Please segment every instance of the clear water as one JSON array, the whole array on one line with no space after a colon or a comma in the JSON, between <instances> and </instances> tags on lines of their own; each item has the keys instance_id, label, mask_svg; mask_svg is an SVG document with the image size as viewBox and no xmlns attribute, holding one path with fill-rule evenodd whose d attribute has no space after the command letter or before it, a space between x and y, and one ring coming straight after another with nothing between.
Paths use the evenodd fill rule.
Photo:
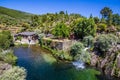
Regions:
<instances>
[{"instance_id":1,"label":"clear water","mask_svg":"<svg viewBox=\"0 0 120 80\"><path fill-rule=\"evenodd\" d=\"M15 54L18 58L17 65L23 67L27 70L27 78L25 79L30 80L98 80L96 76L95 75L99 73L99 72L93 69L86 69L78 70L71 64L73 63L62 62L58 62L49 52L38 47L32 46L34 47L22 47L14 48L14 52Z\"/></svg>"}]
</instances>

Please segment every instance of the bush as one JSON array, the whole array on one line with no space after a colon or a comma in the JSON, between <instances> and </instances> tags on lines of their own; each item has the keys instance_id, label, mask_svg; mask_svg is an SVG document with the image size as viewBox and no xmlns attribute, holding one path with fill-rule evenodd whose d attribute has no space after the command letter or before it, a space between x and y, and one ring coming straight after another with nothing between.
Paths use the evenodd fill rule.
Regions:
<instances>
[{"instance_id":1,"label":"bush","mask_svg":"<svg viewBox=\"0 0 120 80\"><path fill-rule=\"evenodd\" d=\"M0 48L5 49L9 48L13 43L13 37L11 35L10 31L3 31L1 32L0 33Z\"/></svg>"},{"instance_id":2,"label":"bush","mask_svg":"<svg viewBox=\"0 0 120 80\"><path fill-rule=\"evenodd\" d=\"M115 35L111 34L103 34L99 36L98 36L96 40L95 47L98 51L102 52L106 52L107 51L115 45L117 44L118 40L118 39Z\"/></svg>"},{"instance_id":3,"label":"bush","mask_svg":"<svg viewBox=\"0 0 120 80\"><path fill-rule=\"evenodd\" d=\"M10 64L15 65L17 60L17 57L14 55L12 50L6 50L2 52L0 52L0 59L5 62Z\"/></svg>"},{"instance_id":4,"label":"bush","mask_svg":"<svg viewBox=\"0 0 120 80\"><path fill-rule=\"evenodd\" d=\"M71 51L70 52L74 59L77 60L81 60L81 61L89 63L91 58L90 54L86 51L82 43L78 42L76 43L71 47Z\"/></svg>"},{"instance_id":5,"label":"bush","mask_svg":"<svg viewBox=\"0 0 120 80\"><path fill-rule=\"evenodd\" d=\"M81 18L77 20L76 21L74 25L74 33L76 38L79 39L81 38L82 39L86 36L91 36L89 35L94 36L96 35L96 27L95 23L93 19L87 19Z\"/></svg>"},{"instance_id":6,"label":"bush","mask_svg":"<svg viewBox=\"0 0 120 80\"><path fill-rule=\"evenodd\" d=\"M103 23L99 23L101 24L98 24L97 30L99 31L97 32L101 32L99 33L104 32L107 30L107 25Z\"/></svg>"},{"instance_id":7,"label":"bush","mask_svg":"<svg viewBox=\"0 0 120 80\"><path fill-rule=\"evenodd\" d=\"M94 38L91 36L88 36L84 37L82 41L85 47L93 47L94 42Z\"/></svg>"},{"instance_id":8,"label":"bush","mask_svg":"<svg viewBox=\"0 0 120 80\"><path fill-rule=\"evenodd\" d=\"M67 27L64 23L60 23L59 25L58 23L52 31L52 34L58 38L65 38L69 37L70 33L70 31L69 27Z\"/></svg>"},{"instance_id":9,"label":"bush","mask_svg":"<svg viewBox=\"0 0 120 80\"><path fill-rule=\"evenodd\" d=\"M78 54L82 54L81 53L84 48L83 44L79 42L77 42L74 44L73 45L71 48L70 52L73 57L74 57Z\"/></svg>"},{"instance_id":10,"label":"bush","mask_svg":"<svg viewBox=\"0 0 120 80\"><path fill-rule=\"evenodd\" d=\"M0 80L27 80L25 79L26 77L26 70L23 68L18 67L14 67L10 69L5 71L0 77Z\"/></svg>"},{"instance_id":11,"label":"bush","mask_svg":"<svg viewBox=\"0 0 120 80\"><path fill-rule=\"evenodd\" d=\"M45 34L41 33L39 34L38 35L39 43L41 47L43 44L43 36L44 38Z\"/></svg>"}]
</instances>

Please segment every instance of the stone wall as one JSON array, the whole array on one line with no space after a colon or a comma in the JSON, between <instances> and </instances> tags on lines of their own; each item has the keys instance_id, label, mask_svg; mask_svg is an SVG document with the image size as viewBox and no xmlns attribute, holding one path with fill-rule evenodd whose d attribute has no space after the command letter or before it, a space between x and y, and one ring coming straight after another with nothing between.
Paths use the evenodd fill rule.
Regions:
<instances>
[{"instance_id":1,"label":"stone wall","mask_svg":"<svg viewBox=\"0 0 120 80\"><path fill-rule=\"evenodd\" d=\"M71 45L72 47L73 41L66 39L59 40L57 39L43 38L43 45L48 47L52 49L59 50L67 51L70 50Z\"/></svg>"}]
</instances>

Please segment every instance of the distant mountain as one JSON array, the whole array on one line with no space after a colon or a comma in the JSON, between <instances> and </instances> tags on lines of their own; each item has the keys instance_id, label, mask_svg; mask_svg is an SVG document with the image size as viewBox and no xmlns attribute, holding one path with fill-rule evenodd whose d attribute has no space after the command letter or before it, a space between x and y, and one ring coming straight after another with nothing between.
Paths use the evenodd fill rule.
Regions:
<instances>
[{"instance_id":1,"label":"distant mountain","mask_svg":"<svg viewBox=\"0 0 120 80\"><path fill-rule=\"evenodd\" d=\"M3 7L0 6L0 15L2 16L6 16L16 19L30 19L30 18L33 14L28 13L20 11L7 8Z\"/></svg>"}]
</instances>

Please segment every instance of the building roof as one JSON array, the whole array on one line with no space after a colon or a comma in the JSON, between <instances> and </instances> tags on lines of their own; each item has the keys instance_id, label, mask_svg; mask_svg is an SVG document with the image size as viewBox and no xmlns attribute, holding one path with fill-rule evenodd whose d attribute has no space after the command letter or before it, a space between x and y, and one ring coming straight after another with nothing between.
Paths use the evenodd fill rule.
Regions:
<instances>
[{"instance_id":1,"label":"building roof","mask_svg":"<svg viewBox=\"0 0 120 80\"><path fill-rule=\"evenodd\" d=\"M37 34L34 32L21 32L23 33L19 33L19 35L24 35L29 36Z\"/></svg>"}]
</instances>

